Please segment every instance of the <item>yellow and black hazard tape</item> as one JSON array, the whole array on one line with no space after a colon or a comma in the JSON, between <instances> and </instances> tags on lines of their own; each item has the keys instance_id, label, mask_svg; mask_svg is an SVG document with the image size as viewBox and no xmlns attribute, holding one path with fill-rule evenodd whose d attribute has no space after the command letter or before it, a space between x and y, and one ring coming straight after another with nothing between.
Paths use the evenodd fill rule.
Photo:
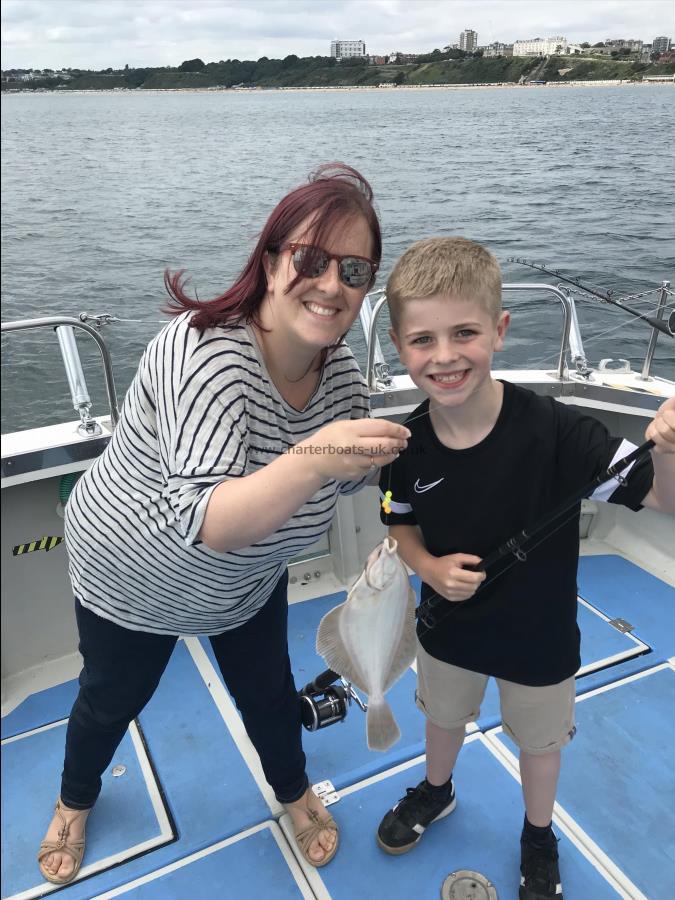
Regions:
<instances>
[{"instance_id":1,"label":"yellow and black hazard tape","mask_svg":"<svg viewBox=\"0 0 675 900\"><path fill-rule=\"evenodd\" d=\"M49 551L63 542L64 538L61 536L46 536L31 542L21 544L14 546L12 552L14 556L36 551L41 550Z\"/></svg>"}]
</instances>

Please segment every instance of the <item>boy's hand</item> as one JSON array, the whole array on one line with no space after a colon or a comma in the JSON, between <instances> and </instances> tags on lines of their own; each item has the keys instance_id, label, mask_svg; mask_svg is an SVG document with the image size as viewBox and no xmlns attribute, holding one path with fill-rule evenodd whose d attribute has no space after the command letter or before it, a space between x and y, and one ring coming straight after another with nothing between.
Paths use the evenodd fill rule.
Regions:
<instances>
[{"instance_id":1,"label":"boy's hand","mask_svg":"<svg viewBox=\"0 0 675 900\"><path fill-rule=\"evenodd\" d=\"M430 557L424 567L424 572L420 574L424 581L439 595L452 602L457 602L466 600L472 597L486 577L486 573L472 571L464 566L475 566L481 562L481 558L477 556L463 553L459 553L438 557Z\"/></svg>"},{"instance_id":2,"label":"boy's hand","mask_svg":"<svg viewBox=\"0 0 675 900\"><path fill-rule=\"evenodd\" d=\"M646 439L654 441L655 445L653 452L662 454L669 453L675 453L675 396L662 403L646 430L645 435Z\"/></svg>"}]
</instances>

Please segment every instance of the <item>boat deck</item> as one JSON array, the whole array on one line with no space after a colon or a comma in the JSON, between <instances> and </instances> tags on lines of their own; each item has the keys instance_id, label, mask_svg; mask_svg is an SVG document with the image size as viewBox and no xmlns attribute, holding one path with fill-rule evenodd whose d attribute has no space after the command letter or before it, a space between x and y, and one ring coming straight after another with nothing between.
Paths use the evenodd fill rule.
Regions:
<instances>
[{"instance_id":1,"label":"boat deck","mask_svg":"<svg viewBox=\"0 0 675 900\"><path fill-rule=\"evenodd\" d=\"M519 836L523 815L515 749L501 730L496 689L490 684L479 720L472 728L455 770L458 810L431 829L411 854L392 858L378 849L373 835L385 810L424 776L424 721L413 701L415 674L410 669L387 695L402 732L401 740L385 754L367 751L364 715L353 705L345 722L303 737L311 779L330 780L341 798L331 809L341 826L341 847L331 865L317 870L297 862L287 835L289 824L266 783L235 708L220 679L207 640L188 638L179 642L157 692L121 744L105 777L103 792L88 825L86 862L76 883L62 888L42 883L35 858L58 787L67 717L78 687L74 680L31 695L2 720L2 898L17 900L57 892L68 900L119 897L204 900L216 897L247 898L438 898L445 876L458 869L476 870L491 880L502 900L513 900L519 877ZM599 900L616 897L670 900L675 894L675 781L673 774L675 687L675 589L616 554L581 557L579 579L582 668L577 679L577 736L565 757L555 820L561 840L561 870L566 900ZM320 617L345 597L331 594L290 605L289 640L296 682L300 687L326 668L313 646ZM629 622L633 630L622 634L609 620Z\"/></svg>"}]
</instances>

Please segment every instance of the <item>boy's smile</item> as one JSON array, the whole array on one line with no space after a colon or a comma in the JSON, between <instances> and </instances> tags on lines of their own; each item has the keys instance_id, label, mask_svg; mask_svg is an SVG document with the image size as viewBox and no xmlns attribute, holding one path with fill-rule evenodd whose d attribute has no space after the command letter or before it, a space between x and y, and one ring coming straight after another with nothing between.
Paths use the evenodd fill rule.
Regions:
<instances>
[{"instance_id":1,"label":"boy's smile","mask_svg":"<svg viewBox=\"0 0 675 900\"><path fill-rule=\"evenodd\" d=\"M415 384L439 405L446 407L457 407L469 402L473 406L490 391L492 383L490 372L494 351L502 349L504 337L509 321L509 313L502 312L496 322L481 302L439 295L429 298L407 301L401 312L401 320L396 333L392 331L391 335L400 357Z\"/></svg>"}]
</instances>

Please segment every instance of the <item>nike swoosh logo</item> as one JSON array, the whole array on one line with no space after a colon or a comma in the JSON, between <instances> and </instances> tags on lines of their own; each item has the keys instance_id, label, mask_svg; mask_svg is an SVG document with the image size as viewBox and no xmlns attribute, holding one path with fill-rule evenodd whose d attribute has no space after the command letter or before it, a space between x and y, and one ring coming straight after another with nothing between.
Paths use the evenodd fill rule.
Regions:
<instances>
[{"instance_id":1,"label":"nike swoosh logo","mask_svg":"<svg viewBox=\"0 0 675 900\"><path fill-rule=\"evenodd\" d=\"M421 485L418 478L414 486L414 491L419 494L423 493L431 489L441 483L445 479L440 477L440 479L432 483L425 485Z\"/></svg>"}]
</instances>

